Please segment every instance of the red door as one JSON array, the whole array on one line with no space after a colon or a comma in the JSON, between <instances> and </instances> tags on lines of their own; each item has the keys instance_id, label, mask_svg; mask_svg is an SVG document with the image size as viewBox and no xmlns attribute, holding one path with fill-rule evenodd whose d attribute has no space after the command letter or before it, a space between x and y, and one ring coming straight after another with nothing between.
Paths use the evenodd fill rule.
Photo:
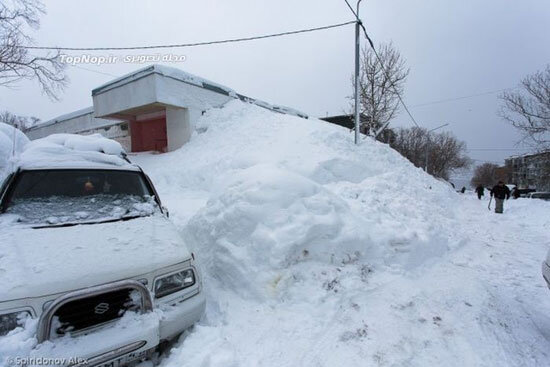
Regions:
<instances>
[{"instance_id":1,"label":"red door","mask_svg":"<svg viewBox=\"0 0 550 367\"><path fill-rule=\"evenodd\" d=\"M154 119L139 121L131 121L130 125L131 139L131 146L132 152L153 151L166 152L167 144L166 117L160 117Z\"/></svg>"}]
</instances>

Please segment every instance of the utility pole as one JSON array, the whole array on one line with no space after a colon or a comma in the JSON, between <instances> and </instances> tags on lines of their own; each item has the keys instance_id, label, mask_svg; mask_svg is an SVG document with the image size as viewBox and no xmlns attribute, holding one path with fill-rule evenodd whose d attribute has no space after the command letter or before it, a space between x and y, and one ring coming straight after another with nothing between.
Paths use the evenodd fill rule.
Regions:
<instances>
[{"instance_id":1,"label":"utility pole","mask_svg":"<svg viewBox=\"0 0 550 367\"><path fill-rule=\"evenodd\" d=\"M355 35L355 93L354 97L355 109L354 113L355 131L355 144L358 145L360 140L360 122L359 99L359 83L360 61L360 27L361 25L359 17L359 5L361 0L357 2L356 14Z\"/></svg>"},{"instance_id":2,"label":"utility pole","mask_svg":"<svg viewBox=\"0 0 550 367\"><path fill-rule=\"evenodd\" d=\"M429 152L431 143L430 137L430 133L436 130L444 127L449 125L449 123L445 123L447 124L442 125L428 131L427 132L427 143L425 157L425 172L428 173L429 156Z\"/></svg>"}]
</instances>

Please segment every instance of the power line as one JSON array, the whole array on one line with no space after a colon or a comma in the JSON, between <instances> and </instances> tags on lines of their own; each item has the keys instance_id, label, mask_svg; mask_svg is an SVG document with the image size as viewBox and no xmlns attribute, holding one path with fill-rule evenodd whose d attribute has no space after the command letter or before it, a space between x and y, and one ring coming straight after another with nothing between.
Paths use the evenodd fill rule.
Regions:
<instances>
[{"instance_id":1,"label":"power line","mask_svg":"<svg viewBox=\"0 0 550 367\"><path fill-rule=\"evenodd\" d=\"M403 107L412 121L416 126L416 127L420 127L415 119L404 102L400 94L394 84L379 55L372 41L368 35L366 29L361 21L360 25L364 32L365 36L369 42L370 45L376 57L380 64L382 69L386 76L389 80L394 91Z\"/></svg>"},{"instance_id":2,"label":"power line","mask_svg":"<svg viewBox=\"0 0 550 367\"><path fill-rule=\"evenodd\" d=\"M411 108L415 108L425 106L449 102L481 96L493 94L513 89L515 89L518 87L513 87L511 88L505 88L491 91L483 92L480 93L457 97L438 100L433 101L414 105L411 106Z\"/></svg>"},{"instance_id":3,"label":"power line","mask_svg":"<svg viewBox=\"0 0 550 367\"><path fill-rule=\"evenodd\" d=\"M469 151L524 151L528 150L526 151L532 150L529 148L475 148L471 149L466 149Z\"/></svg>"},{"instance_id":4,"label":"power line","mask_svg":"<svg viewBox=\"0 0 550 367\"><path fill-rule=\"evenodd\" d=\"M323 26L298 30L277 33L257 36L239 38L220 40L189 43L179 44L157 45L126 47L64 47L42 46L21 46L21 48L31 49L48 50L71 51L109 51L132 50L158 49L171 48L179 48L200 46L209 45L231 43L249 41L269 38L317 31L341 27L355 23L355 20L346 22Z\"/></svg>"},{"instance_id":5,"label":"power line","mask_svg":"<svg viewBox=\"0 0 550 367\"><path fill-rule=\"evenodd\" d=\"M118 77L118 76L113 74L96 70L91 69L76 65L71 65L70 63L70 66L83 70L90 71L88 72L93 72L99 74L112 77Z\"/></svg>"},{"instance_id":6,"label":"power line","mask_svg":"<svg viewBox=\"0 0 550 367\"><path fill-rule=\"evenodd\" d=\"M358 15L353 8L349 3L348 0L344 0L348 7L355 17L357 19L359 19Z\"/></svg>"}]
</instances>

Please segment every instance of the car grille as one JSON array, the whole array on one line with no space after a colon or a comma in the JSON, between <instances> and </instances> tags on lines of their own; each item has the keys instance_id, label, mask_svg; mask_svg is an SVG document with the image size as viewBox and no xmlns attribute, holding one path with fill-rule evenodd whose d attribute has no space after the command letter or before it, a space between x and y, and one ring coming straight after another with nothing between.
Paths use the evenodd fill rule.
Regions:
<instances>
[{"instance_id":1,"label":"car grille","mask_svg":"<svg viewBox=\"0 0 550 367\"><path fill-rule=\"evenodd\" d=\"M107 292L67 302L57 309L53 317L52 326L52 331L58 335L63 335L69 332L76 332L121 318L128 311L139 311L141 307L141 296L135 289L127 288L123 289Z\"/></svg>"}]
</instances>

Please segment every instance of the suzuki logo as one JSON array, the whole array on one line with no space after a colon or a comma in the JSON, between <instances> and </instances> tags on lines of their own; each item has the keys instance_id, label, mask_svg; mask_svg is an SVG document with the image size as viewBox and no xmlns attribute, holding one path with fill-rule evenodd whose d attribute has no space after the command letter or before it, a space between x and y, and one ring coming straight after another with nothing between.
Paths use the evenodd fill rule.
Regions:
<instances>
[{"instance_id":1,"label":"suzuki logo","mask_svg":"<svg viewBox=\"0 0 550 367\"><path fill-rule=\"evenodd\" d=\"M94 312L97 314L101 315L108 311L109 309L109 304L104 302L97 304L94 309Z\"/></svg>"}]
</instances>

